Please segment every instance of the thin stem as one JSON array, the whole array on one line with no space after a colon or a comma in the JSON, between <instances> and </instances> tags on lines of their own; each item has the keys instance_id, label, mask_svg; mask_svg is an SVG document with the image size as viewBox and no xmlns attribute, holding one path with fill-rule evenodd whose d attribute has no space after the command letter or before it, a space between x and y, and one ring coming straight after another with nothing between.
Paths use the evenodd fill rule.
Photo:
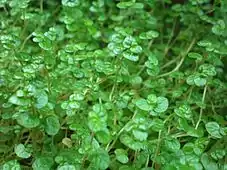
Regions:
<instances>
[{"instance_id":1,"label":"thin stem","mask_svg":"<svg viewBox=\"0 0 227 170\"><path fill-rule=\"evenodd\" d=\"M168 120L169 122L169 120L173 115L174 117L174 114L170 114L164 121L164 125Z\"/></svg>"},{"instance_id":2,"label":"thin stem","mask_svg":"<svg viewBox=\"0 0 227 170\"><path fill-rule=\"evenodd\" d=\"M4 4L3 8L7 15L10 13L8 12L6 6Z\"/></svg>"},{"instance_id":3,"label":"thin stem","mask_svg":"<svg viewBox=\"0 0 227 170\"><path fill-rule=\"evenodd\" d=\"M148 49L150 49L152 45L154 40L153 39L151 40L150 41L148 45Z\"/></svg>"},{"instance_id":4,"label":"thin stem","mask_svg":"<svg viewBox=\"0 0 227 170\"><path fill-rule=\"evenodd\" d=\"M40 10L42 14L43 12L43 0L40 0Z\"/></svg>"},{"instance_id":5,"label":"thin stem","mask_svg":"<svg viewBox=\"0 0 227 170\"><path fill-rule=\"evenodd\" d=\"M148 154L145 166L145 168L147 168L149 163L150 157L150 155Z\"/></svg>"},{"instance_id":6,"label":"thin stem","mask_svg":"<svg viewBox=\"0 0 227 170\"><path fill-rule=\"evenodd\" d=\"M143 65L136 75L138 76L143 72L146 67L147 66Z\"/></svg>"},{"instance_id":7,"label":"thin stem","mask_svg":"<svg viewBox=\"0 0 227 170\"><path fill-rule=\"evenodd\" d=\"M128 123L126 123L124 127L118 132L115 139L109 147L109 143L107 146L108 146L106 149L108 152L112 149L118 139L121 134L125 129L127 127Z\"/></svg>"},{"instance_id":8,"label":"thin stem","mask_svg":"<svg viewBox=\"0 0 227 170\"><path fill-rule=\"evenodd\" d=\"M126 123L120 130L117 134L115 139L114 140L110 146L110 142L109 145L108 143L106 149L108 152L112 149L119 137L126 128L128 125L130 121ZM134 114L131 119L131 120L134 119L137 113L137 112L136 110Z\"/></svg>"},{"instance_id":9,"label":"thin stem","mask_svg":"<svg viewBox=\"0 0 227 170\"><path fill-rule=\"evenodd\" d=\"M85 154L82 160L81 167L84 168L87 157L87 155Z\"/></svg>"},{"instance_id":10,"label":"thin stem","mask_svg":"<svg viewBox=\"0 0 227 170\"><path fill-rule=\"evenodd\" d=\"M31 137L30 132L28 136L28 137L24 144L25 145L27 145Z\"/></svg>"},{"instance_id":11,"label":"thin stem","mask_svg":"<svg viewBox=\"0 0 227 170\"><path fill-rule=\"evenodd\" d=\"M159 150L161 142L161 135L162 131L160 129L159 133L158 138L156 149L156 150L153 160L152 164L152 168L154 168L156 158L159 152Z\"/></svg>"},{"instance_id":12,"label":"thin stem","mask_svg":"<svg viewBox=\"0 0 227 170\"><path fill-rule=\"evenodd\" d=\"M180 133L172 135L173 138L176 138L190 136L188 134L184 133Z\"/></svg>"},{"instance_id":13,"label":"thin stem","mask_svg":"<svg viewBox=\"0 0 227 170\"><path fill-rule=\"evenodd\" d=\"M121 70L121 66L122 56L119 60L118 56L115 61L115 64L118 65L119 63L119 67L116 72L115 77L114 84L112 88L111 92L109 96L109 100L112 101L113 94L117 86L118 82L117 81L119 74L120 68Z\"/></svg>"},{"instance_id":14,"label":"thin stem","mask_svg":"<svg viewBox=\"0 0 227 170\"><path fill-rule=\"evenodd\" d=\"M169 72L159 75L158 78L167 76L179 70L179 69L183 63L185 59L185 58L192 48L194 44L196 39L194 38L190 44L186 51L183 55L183 56L178 64L174 69Z\"/></svg>"},{"instance_id":15,"label":"thin stem","mask_svg":"<svg viewBox=\"0 0 227 170\"><path fill-rule=\"evenodd\" d=\"M196 124L195 129L198 129L198 127L201 121L203 112L202 106L200 109L200 113L199 118ZM207 84L204 88L202 100L202 104L204 104L206 94L207 88Z\"/></svg>"},{"instance_id":16,"label":"thin stem","mask_svg":"<svg viewBox=\"0 0 227 170\"><path fill-rule=\"evenodd\" d=\"M116 83L114 83L114 86L113 84L111 92L109 96L109 100L112 101L112 97L116 86Z\"/></svg>"},{"instance_id":17,"label":"thin stem","mask_svg":"<svg viewBox=\"0 0 227 170\"><path fill-rule=\"evenodd\" d=\"M21 46L20 51L22 51L27 41L32 37L32 33L28 35L23 42Z\"/></svg>"},{"instance_id":18,"label":"thin stem","mask_svg":"<svg viewBox=\"0 0 227 170\"><path fill-rule=\"evenodd\" d=\"M94 138L95 133L93 131L92 130L91 134L91 138L90 142L91 146Z\"/></svg>"},{"instance_id":19,"label":"thin stem","mask_svg":"<svg viewBox=\"0 0 227 170\"><path fill-rule=\"evenodd\" d=\"M23 36L26 31L28 22L27 21L25 18L26 11L23 11L22 16L23 14L23 29L21 33L21 37L23 37Z\"/></svg>"},{"instance_id":20,"label":"thin stem","mask_svg":"<svg viewBox=\"0 0 227 170\"><path fill-rule=\"evenodd\" d=\"M168 62L164 65L161 67L161 70L171 65L176 62L179 58L180 57L176 57L176 58Z\"/></svg>"},{"instance_id":21,"label":"thin stem","mask_svg":"<svg viewBox=\"0 0 227 170\"><path fill-rule=\"evenodd\" d=\"M170 44L172 39L174 35L175 27L176 27L177 19L175 19L174 24L173 24L171 33L167 43L166 47L164 51L164 57L168 52L169 50L171 45Z\"/></svg>"},{"instance_id":22,"label":"thin stem","mask_svg":"<svg viewBox=\"0 0 227 170\"><path fill-rule=\"evenodd\" d=\"M194 87L192 87L194 86L190 87L189 92L187 99L188 101L190 99L192 94L193 90Z\"/></svg>"},{"instance_id":23,"label":"thin stem","mask_svg":"<svg viewBox=\"0 0 227 170\"><path fill-rule=\"evenodd\" d=\"M45 70L47 78L47 82L48 90L49 94L51 94L51 81L48 70L45 64L44 68L45 66Z\"/></svg>"},{"instance_id":24,"label":"thin stem","mask_svg":"<svg viewBox=\"0 0 227 170\"><path fill-rule=\"evenodd\" d=\"M217 112L215 111L215 107L212 101L209 102L211 102L211 106L213 113L217 115Z\"/></svg>"},{"instance_id":25,"label":"thin stem","mask_svg":"<svg viewBox=\"0 0 227 170\"><path fill-rule=\"evenodd\" d=\"M137 149L134 154L134 158L133 163L135 163L137 156L137 151L138 153Z\"/></svg>"},{"instance_id":26,"label":"thin stem","mask_svg":"<svg viewBox=\"0 0 227 170\"><path fill-rule=\"evenodd\" d=\"M171 128L171 126L169 124L167 132L169 135Z\"/></svg>"}]
</instances>

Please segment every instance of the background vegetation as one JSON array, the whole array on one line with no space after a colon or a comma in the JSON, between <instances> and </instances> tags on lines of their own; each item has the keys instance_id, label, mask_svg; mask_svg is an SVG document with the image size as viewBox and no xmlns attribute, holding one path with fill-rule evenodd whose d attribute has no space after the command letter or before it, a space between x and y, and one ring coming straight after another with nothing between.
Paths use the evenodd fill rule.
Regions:
<instances>
[{"instance_id":1,"label":"background vegetation","mask_svg":"<svg viewBox=\"0 0 227 170\"><path fill-rule=\"evenodd\" d=\"M226 57L227 53L227 0L190 0L186 1L156 0L129 0L125 1L105 0L45 0L0 0L0 137L0 169L7 170L18 170L23 169L46 170L56 169L61 170L103 170L108 169L119 170L227 170L227 119L226 115L227 97Z\"/></svg>"}]
</instances>

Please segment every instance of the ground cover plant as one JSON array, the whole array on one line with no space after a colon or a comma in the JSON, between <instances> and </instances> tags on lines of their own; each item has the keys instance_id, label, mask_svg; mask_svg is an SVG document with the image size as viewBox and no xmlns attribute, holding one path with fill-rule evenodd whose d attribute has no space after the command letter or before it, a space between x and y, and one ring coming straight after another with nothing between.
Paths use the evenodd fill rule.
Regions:
<instances>
[{"instance_id":1,"label":"ground cover plant","mask_svg":"<svg viewBox=\"0 0 227 170\"><path fill-rule=\"evenodd\" d=\"M106 170L227 170L227 111L227 75L227 0L221 0L129 0L125 1L109 0L0 0L0 142L0 169L7 170L33 169L38 170Z\"/></svg>"}]
</instances>

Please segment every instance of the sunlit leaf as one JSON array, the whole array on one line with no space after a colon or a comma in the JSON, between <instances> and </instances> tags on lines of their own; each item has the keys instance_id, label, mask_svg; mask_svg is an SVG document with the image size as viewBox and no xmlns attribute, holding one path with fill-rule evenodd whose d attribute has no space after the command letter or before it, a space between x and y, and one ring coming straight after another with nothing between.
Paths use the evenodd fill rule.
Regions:
<instances>
[{"instance_id":1,"label":"sunlit leaf","mask_svg":"<svg viewBox=\"0 0 227 170\"><path fill-rule=\"evenodd\" d=\"M15 146L14 150L17 156L21 158L29 158L31 155L30 151L22 144L19 144Z\"/></svg>"}]
</instances>

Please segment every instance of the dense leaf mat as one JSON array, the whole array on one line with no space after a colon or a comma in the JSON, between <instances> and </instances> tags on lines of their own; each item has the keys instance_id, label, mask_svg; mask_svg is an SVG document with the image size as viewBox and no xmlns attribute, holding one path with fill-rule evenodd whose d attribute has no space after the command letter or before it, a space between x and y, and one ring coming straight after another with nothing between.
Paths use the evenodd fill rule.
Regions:
<instances>
[{"instance_id":1,"label":"dense leaf mat","mask_svg":"<svg viewBox=\"0 0 227 170\"><path fill-rule=\"evenodd\" d=\"M43 170L106 170L227 170L227 165L227 111L227 74L227 0L129 0L125 1L107 0L0 0L0 135L0 169L7 170L22 170L26 169Z\"/></svg>"}]
</instances>

